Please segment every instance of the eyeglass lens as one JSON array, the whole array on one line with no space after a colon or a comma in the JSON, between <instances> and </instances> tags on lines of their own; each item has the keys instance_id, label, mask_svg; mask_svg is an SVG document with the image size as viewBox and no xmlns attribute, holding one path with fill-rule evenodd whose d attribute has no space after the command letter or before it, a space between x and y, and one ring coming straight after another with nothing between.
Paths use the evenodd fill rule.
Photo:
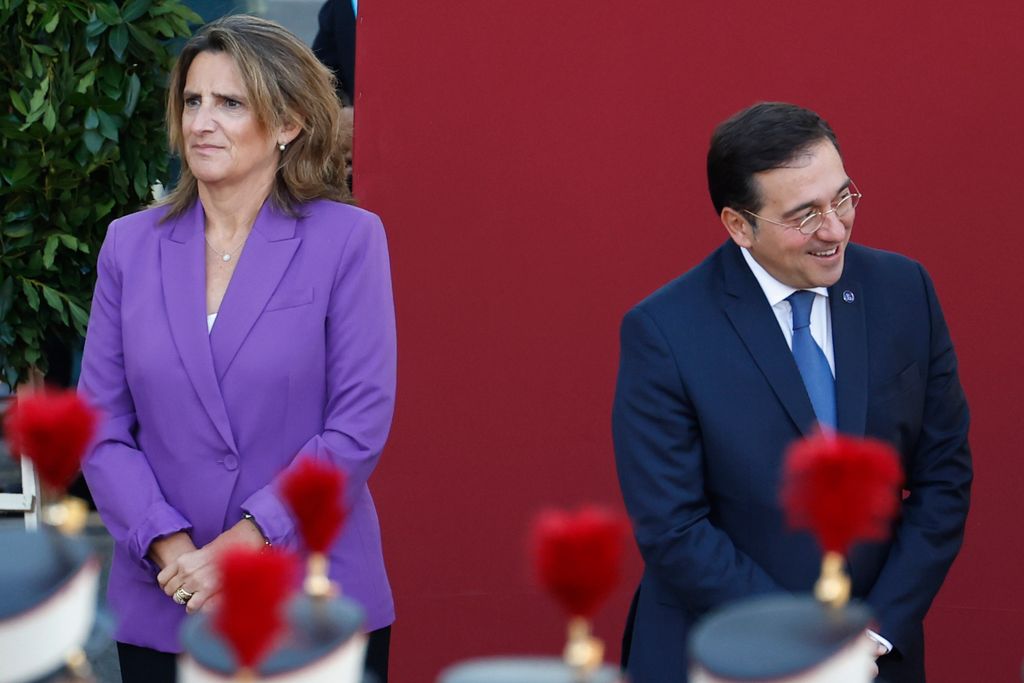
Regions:
<instances>
[{"instance_id":1,"label":"eyeglass lens","mask_svg":"<svg viewBox=\"0 0 1024 683\"><path fill-rule=\"evenodd\" d=\"M860 196L854 192L843 197L839 201L833 208L826 212L818 212L808 217L798 226L798 230L805 235L811 235L823 226L826 214L833 213L838 217L842 217L848 214L855 207Z\"/></svg>"}]
</instances>

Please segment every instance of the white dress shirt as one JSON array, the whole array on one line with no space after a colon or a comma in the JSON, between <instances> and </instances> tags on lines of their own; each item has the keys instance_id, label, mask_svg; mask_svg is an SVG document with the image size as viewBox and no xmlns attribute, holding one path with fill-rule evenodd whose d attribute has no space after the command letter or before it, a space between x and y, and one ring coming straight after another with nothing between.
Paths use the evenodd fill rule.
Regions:
<instances>
[{"instance_id":1,"label":"white dress shirt","mask_svg":"<svg viewBox=\"0 0 1024 683\"><path fill-rule=\"evenodd\" d=\"M741 248L743 256L758 282L774 312L788 345L792 350L792 309L787 297L800 290L781 283L766 271L752 256L746 248ZM815 294L810 317L810 331L814 340L823 351L835 378L835 369L830 310L828 304L829 294L825 286L806 289Z\"/></svg>"},{"instance_id":2,"label":"white dress shirt","mask_svg":"<svg viewBox=\"0 0 1024 683\"><path fill-rule=\"evenodd\" d=\"M756 261L746 248L740 248L744 258L750 268L771 306L788 345L792 350L792 309L787 297L799 290L779 282ZM835 368L830 309L828 305L829 293L826 287L816 287L805 290L815 292L810 318L810 331L814 340L822 350L835 378ZM867 635L885 649L886 653L891 651L893 646L888 640L871 630L867 630Z\"/></svg>"}]
</instances>

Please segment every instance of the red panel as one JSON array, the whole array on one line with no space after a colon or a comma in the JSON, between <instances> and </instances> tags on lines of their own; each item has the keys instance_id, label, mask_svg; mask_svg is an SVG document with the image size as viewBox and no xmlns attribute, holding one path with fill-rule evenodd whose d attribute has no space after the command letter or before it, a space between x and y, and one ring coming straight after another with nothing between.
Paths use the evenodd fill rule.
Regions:
<instances>
[{"instance_id":1,"label":"red panel","mask_svg":"<svg viewBox=\"0 0 1024 683\"><path fill-rule=\"evenodd\" d=\"M1024 482L1018 397L1007 390L1022 379L1022 319L1015 302L1022 263L1019 187L1024 146L1021 130L1024 4L1016 0L981 3L789 3L561 0L406 2L366 0L360 4L356 190L366 206L382 215L389 230L399 322L400 368L398 409L392 439L374 481L399 613L393 640L393 678L400 683L432 680L441 667L465 656L505 652L557 652L562 645L560 615L531 583L524 551L526 528L537 507L604 500L619 506L609 428L620 316L640 297L697 262L725 237L707 198L703 169L707 142L715 122L758 99L794 100L821 112L839 132L849 171L865 193L854 238L923 260L935 278L957 343L973 413L977 479L967 543L929 620L929 669L933 683L1015 679L1024 652L1020 491ZM616 658L621 623L640 564L633 554L625 585L600 616L599 630Z\"/></svg>"}]
</instances>

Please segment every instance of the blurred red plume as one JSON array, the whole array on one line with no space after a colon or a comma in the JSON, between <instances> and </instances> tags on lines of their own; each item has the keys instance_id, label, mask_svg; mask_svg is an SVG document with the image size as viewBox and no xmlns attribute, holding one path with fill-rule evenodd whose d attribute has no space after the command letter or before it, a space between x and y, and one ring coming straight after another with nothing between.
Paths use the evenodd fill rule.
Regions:
<instances>
[{"instance_id":1,"label":"blurred red plume","mask_svg":"<svg viewBox=\"0 0 1024 683\"><path fill-rule=\"evenodd\" d=\"M622 517L605 508L594 506L587 506L574 513L559 511L544 511L538 517L534 526L534 552L535 568L541 583L572 616L592 618L619 581L627 526Z\"/></svg>"},{"instance_id":2,"label":"blurred red plume","mask_svg":"<svg viewBox=\"0 0 1024 683\"><path fill-rule=\"evenodd\" d=\"M286 473L281 483L281 492L295 519L300 535L311 552L325 553L337 535L344 521L343 492L346 477L342 470L330 464L322 463L309 456L300 456L300 460Z\"/></svg>"},{"instance_id":3,"label":"blurred red plume","mask_svg":"<svg viewBox=\"0 0 1024 683\"><path fill-rule=\"evenodd\" d=\"M99 415L72 390L55 390L45 389L27 393L21 391L8 408L4 420L4 433L14 456L22 455L32 460L42 482L53 489L64 491L80 470L82 458L95 433Z\"/></svg>"},{"instance_id":4,"label":"blurred red plume","mask_svg":"<svg viewBox=\"0 0 1024 683\"><path fill-rule=\"evenodd\" d=\"M286 601L294 592L298 566L297 560L292 554L273 548L255 550L247 547L237 546L225 550L218 560L221 576L221 601L213 617L213 628L224 637L234 651L240 665L248 669L255 669L267 654L282 631L286 622L284 611Z\"/></svg>"},{"instance_id":5,"label":"blurred red plume","mask_svg":"<svg viewBox=\"0 0 1024 683\"><path fill-rule=\"evenodd\" d=\"M882 540L889 535L889 522L897 511L903 474L898 455L892 447L878 440L856 438L830 433L820 432L790 445L786 455L781 496L788 523L792 528L809 529L817 538L823 550L846 554L854 543L863 540Z\"/></svg>"}]
</instances>

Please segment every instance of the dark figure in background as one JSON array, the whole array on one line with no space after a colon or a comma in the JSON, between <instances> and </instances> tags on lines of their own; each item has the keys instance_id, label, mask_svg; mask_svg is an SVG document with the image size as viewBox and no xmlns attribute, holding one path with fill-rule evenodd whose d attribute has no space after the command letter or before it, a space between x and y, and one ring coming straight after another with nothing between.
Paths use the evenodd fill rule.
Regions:
<instances>
[{"instance_id":1,"label":"dark figure in background","mask_svg":"<svg viewBox=\"0 0 1024 683\"><path fill-rule=\"evenodd\" d=\"M313 44L313 52L323 64L333 71L336 77L338 95L346 107L354 104L355 43L356 39L356 10L352 0L326 0L319 13L319 28Z\"/></svg>"},{"instance_id":2,"label":"dark figure in background","mask_svg":"<svg viewBox=\"0 0 1024 683\"><path fill-rule=\"evenodd\" d=\"M924 268L910 259L849 242L861 194L845 170L834 132L817 114L792 104L764 103L744 110L717 127L706 160L711 201L730 238L696 267L649 296L626 315L621 329L621 357L612 424L619 480L645 566L626 637L628 670L634 683L683 682L687 677L686 641L692 626L702 615L730 601L768 592L809 593L819 573L822 553L810 535L788 531L778 499L781 459L788 444L822 424L844 433L887 440L900 453L906 478L900 513L888 542L857 546L848 560L853 594L874 612L880 678L891 683L924 682L924 617L961 545L972 477L968 438L969 417L952 342L931 280Z\"/></svg>"}]
</instances>

